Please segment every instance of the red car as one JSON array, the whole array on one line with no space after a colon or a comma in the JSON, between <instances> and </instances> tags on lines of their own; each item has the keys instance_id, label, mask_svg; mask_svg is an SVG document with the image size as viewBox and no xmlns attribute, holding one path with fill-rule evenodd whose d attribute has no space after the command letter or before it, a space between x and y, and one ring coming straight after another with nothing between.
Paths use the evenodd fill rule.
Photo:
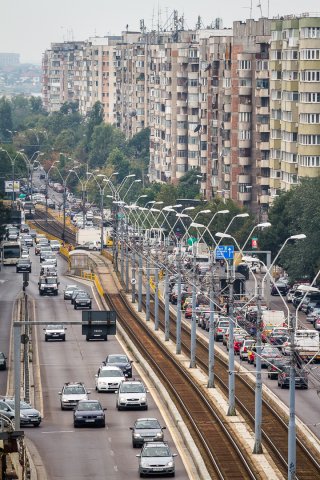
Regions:
<instances>
[{"instance_id":1,"label":"red car","mask_svg":"<svg viewBox=\"0 0 320 480\"><path fill-rule=\"evenodd\" d=\"M192 305L188 305L185 310L185 318L192 318Z\"/></svg>"},{"instance_id":2,"label":"red car","mask_svg":"<svg viewBox=\"0 0 320 480\"><path fill-rule=\"evenodd\" d=\"M240 350L243 344L245 338L241 336L236 336L234 340L234 351L236 355L240 355Z\"/></svg>"}]
</instances>

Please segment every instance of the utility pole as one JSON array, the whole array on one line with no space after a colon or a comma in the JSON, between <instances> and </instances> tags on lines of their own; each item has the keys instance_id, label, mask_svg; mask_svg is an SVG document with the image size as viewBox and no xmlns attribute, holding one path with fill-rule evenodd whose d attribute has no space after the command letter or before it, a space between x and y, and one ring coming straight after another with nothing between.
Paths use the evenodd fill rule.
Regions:
<instances>
[{"instance_id":1,"label":"utility pole","mask_svg":"<svg viewBox=\"0 0 320 480\"><path fill-rule=\"evenodd\" d=\"M296 373L295 356L295 339L294 320L291 315L290 322L290 327L289 331L290 341L290 366L289 389L289 417L288 440L288 480L295 480L296 476L296 434L295 411L295 377Z\"/></svg>"},{"instance_id":2,"label":"utility pole","mask_svg":"<svg viewBox=\"0 0 320 480\"><path fill-rule=\"evenodd\" d=\"M166 250L166 258L165 263L166 261L165 269L166 267L165 274L165 341L169 341L170 335L170 319L169 298L169 278L168 257L168 246L169 238L167 239Z\"/></svg>"},{"instance_id":3,"label":"utility pole","mask_svg":"<svg viewBox=\"0 0 320 480\"><path fill-rule=\"evenodd\" d=\"M181 354L181 296L182 298L181 289L181 241L179 241L178 258L177 257L178 269L178 276L177 297L177 307L176 328L176 352L177 354Z\"/></svg>"},{"instance_id":4,"label":"utility pole","mask_svg":"<svg viewBox=\"0 0 320 480\"><path fill-rule=\"evenodd\" d=\"M150 247L149 242L148 240L147 250L146 269L146 317L146 321L150 321Z\"/></svg>"},{"instance_id":5,"label":"utility pole","mask_svg":"<svg viewBox=\"0 0 320 480\"><path fill-rule=\"evenodd\" d=\"M261 434L262 416L262 387L261 364L261 352L262 348L261 341L261 302L262 298L261 285L261 281L259 278L257 288L257 303L256 344L256 350L255 354L256 364L256 373L255 396L255 442L253 452L255 454L262 454L262 438Z\"/></svg>"},{"instance_id":6,"label":"utility pole","mask_svg":"<svg viewBox=\"0 0 320 480\"><path fill-rule=\"evenodd\" d=\"M159 281L158 268L156 265L155 272L155 291L154 296L155 294L154 303L154 328L156 332L159 328Z\"/></svg>"},{"instance_id":7,"label":"utility pole","mask_svg":"<svg viewBox=\"0 0 320 480\"><path fill-rule=\"evenodd\" d=\"M132 288L132 303L135 303L136 301L136 297L135 299L136 293L136 285L135 287L136 281L136 263L135 252L136 244L135 239L134 237L132 251L131 255L132 275L132 282L131 280Z\"/></svg>"},{"instance_id":8,"label":"utility pole","mask_svg":"<svg viewBox=\"0 0 320 480\"><path fill-rule=\"evenodd\" d=\"M215 305L214 301L215 291L214 284L215 280L214 275L214 265L212 260L211 270L210 289L209 297L210 299L210 307L209 330L209 350L208 373L208 388L215 388L214 375L214 366L215 362L214 353L214 346L215 324L214 311Z\"/></svg>"},{"instance_id":9,"label":"utility pole","mask_svg":"<svg viewBox=\"0 0 320 480\"><path fill-rule=\"evenodd\" d=\"M142 310L142 276L143 272L142 251L142 240L140 236L140 244L139 255L138 274L138 311L141 312Z\"/></svg>"},{"instance_id":10,"label":"utility pole","mask_svg":"<svg viewBox=\"0 0 320 480\"><path fill-rule=\"evenodd\" d=\"M192 309L191 332L191 342L190 363L190 368L195 368L196 366L196 254L194 250L194 244L193 247L193 275L192 298Z\"/></svg>"},{"instance_id":11,"label":"utility pole","mask_svg":"<svg viewBox=\"0 0 320 480\"><path fill-rule=\"evenodd\" d=\"M125 283L126 289L126 293L130 292L129 291L129 252L128 239L129 239L128 232L128 224L126 221L126 230L125 249L125 263L126 267L125 272L126 273L125 278L126 279Z\"/></svg>"},{"instance_id":12,"label":"utility pole","mask_svg":"<svg viewBox=\"0 0 320 480\"><path fill-rule=\"evenodd\" d=\"M233 300L234 272L234 265L226 260L228 267L229 293L229 297L228 302L229 310L228 314L229 318L229 377L229 406L227 415L232 416L236 415L235 408L235 384L234 361L234 325L233 304L234 298Z\"/></svg>"},{"instance_id":13,"label":"utility pole","mask_svg":"<svg viewBox=\"0 0 320 480\"><path fill-rule=\"evenodd\" d=\"M120 271L121 281L124 282L124 245L123 224L123 220L121 217L120 228L120 241L121 255L120 266L121 270Z\"/></svg>"}]
</instances>

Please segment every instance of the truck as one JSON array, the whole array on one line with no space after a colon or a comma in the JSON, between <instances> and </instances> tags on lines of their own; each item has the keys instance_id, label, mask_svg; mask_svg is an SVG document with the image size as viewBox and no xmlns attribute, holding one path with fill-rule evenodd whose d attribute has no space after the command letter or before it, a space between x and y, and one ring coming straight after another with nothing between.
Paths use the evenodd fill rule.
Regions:
<instances>
[{"instance_id":1,"label":"truck","mask_svg":"<svg viewBox=\"0 0 320 480\"><path fill-rule=\"evenodd\" d=\"M301 359L307 361L311 360L311 359L315 361L320 359L320 341L319 332L315 330L303 329L299 329L295 331L294 339L295 347L295 352L298 353ZM286 355L290 355L290 339L282 346L282 352Z\"/></svg>"},{"instance_id":2,"label":"truck","mask_svg":"<svg viewBox=\"0 0 320 480\"><path fill-rule=\"evenodd\" d=\"M58 280L57 276L40 276L39 279L38 283L39 293L40 296L47 295L53 295L57 296L58 294L58 290L60 282Z\"/></svg>"},{"instance_id":3,"label":"truck","mask_svg":"<svg viewBox=\"0 0 320 480\"><path fill-rule=\"evenodd\" d=\"M97 244L99 249L101 237L101 230L99 229L91 228L89 229L78 229L76 236L76 241L78 246L85 244L89 242L93 242Z\"/></svg>"},{"instance_id":4,"label":"truck","mask_svg":"<svg viewBox=\"0 0 320 480\"><path fill-rule=\"evenodd\" d=\"M265 335L269 335L275 327L287 327L285 313L281 310L263 310L261 315L261 319L263 332Z\"/></svg>"}]
</instances>

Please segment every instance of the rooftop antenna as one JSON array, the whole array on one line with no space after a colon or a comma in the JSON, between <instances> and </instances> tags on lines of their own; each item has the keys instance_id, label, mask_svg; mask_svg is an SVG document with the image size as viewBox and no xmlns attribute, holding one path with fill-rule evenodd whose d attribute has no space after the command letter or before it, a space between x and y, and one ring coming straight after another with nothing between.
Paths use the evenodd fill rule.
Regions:
<instances>
[{"instance_id":1,"label":"rooftop antenna","mask_svg":"<svg viewBox=\"0 0 320 480\"><path fill-rule=\"evenodd\" d=\"M264 17L263 16L262 12L262 8L261 1L259 1L257 5L257 8L260 8L260 18Z\"/></svg>"},{"instance_id":2,"label":"rooftop antenna","mask_svg":"<svg viewBox=\"0 0 320 480\"><path fill-rule=\"evenodd\" d=\"M201 22L202 24L201 20L201 16L199 15L197 19L196 26L196 30L200 30L201 28Z\"/></svg>"}]
</instances>

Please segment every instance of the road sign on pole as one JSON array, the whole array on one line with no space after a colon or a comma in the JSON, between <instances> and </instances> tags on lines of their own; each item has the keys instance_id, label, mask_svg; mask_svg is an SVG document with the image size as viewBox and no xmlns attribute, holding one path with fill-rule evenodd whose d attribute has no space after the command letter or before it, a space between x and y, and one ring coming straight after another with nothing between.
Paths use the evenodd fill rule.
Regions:
<instances>
[{"instance_id":1,"label":"road sign on pole","mask_svg":"<svg viewBox=\"0 0 320 480\"><path fill-rule=\"evenodd\" d=\"M228 246L219 246L216 248L215 255L216 259L232 260L234 257L234 246L232 245Z\"/></svg>"}]
</instances>

